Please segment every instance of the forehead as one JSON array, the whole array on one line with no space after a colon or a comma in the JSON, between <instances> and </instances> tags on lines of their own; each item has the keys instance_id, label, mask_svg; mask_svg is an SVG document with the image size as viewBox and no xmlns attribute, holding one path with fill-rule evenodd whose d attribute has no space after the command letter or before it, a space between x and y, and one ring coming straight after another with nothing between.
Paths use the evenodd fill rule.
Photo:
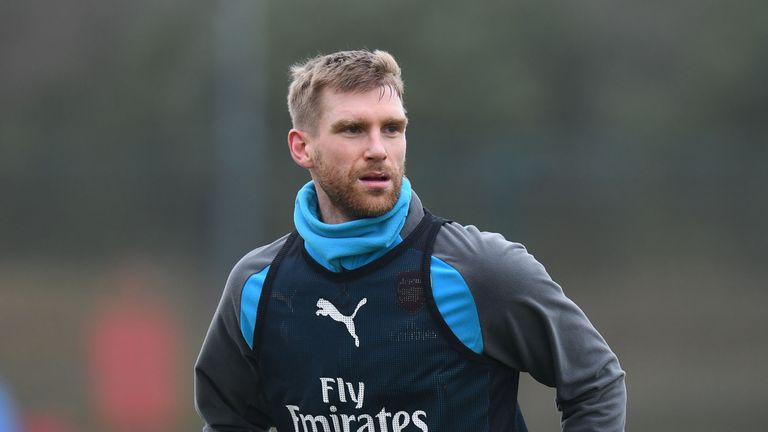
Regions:
<instances>
[{"instance_id":1,"label":"forehead","mask_svg":"<svg viewBox=\"0 0 768 432\"><path fill-rule=\"evenodd\" d=\"M355 92L342 92L327 88L322 91L321 96L322 113L320 123L322 124L344 118L355 119L365 119L372 120L388 118L405 118L405 111L401 99L391 88L384 86L365 91Z\"/></svg>"}]
</instances>

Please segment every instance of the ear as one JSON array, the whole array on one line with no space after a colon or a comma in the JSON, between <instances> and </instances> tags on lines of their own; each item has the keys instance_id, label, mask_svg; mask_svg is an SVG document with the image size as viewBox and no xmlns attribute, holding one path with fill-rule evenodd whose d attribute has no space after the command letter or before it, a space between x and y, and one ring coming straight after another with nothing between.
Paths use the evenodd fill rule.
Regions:
<instances>
[{"instance_id":1,"label":"ear","mask_svg":"<svg viewBox=\"0 0 768 432\"><path fill-rule=\"evenodd\" d=\"M308 146L310 138L306 132L294 128L289 131L287 138L288 145L291 156L295 162L295 163L304 168L309 169L314 167L311 156L308 151Z\"/></svg>"}]
</instances>

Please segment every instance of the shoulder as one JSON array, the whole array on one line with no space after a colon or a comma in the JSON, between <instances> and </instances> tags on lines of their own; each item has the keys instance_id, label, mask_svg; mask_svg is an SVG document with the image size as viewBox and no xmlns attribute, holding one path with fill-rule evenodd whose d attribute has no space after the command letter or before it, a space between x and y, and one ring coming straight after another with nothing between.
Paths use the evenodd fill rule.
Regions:
<instances>
[{"instance_id":1,"label":"shoulder","mask_svg":"<svg viewBox=\"0 0 768 432\"><path fill-rule=\"evenodd\" d=\"M474 294L476 289L490 290L506 296L523 294L534 285L530 283L542 279L550 279L544 268L528 251L524 245L509 241L502 234L482 231L471 225L465 226L452 222L443 226L436 238L433 255L455 268L467 281Z\"/></svg>"},{"instance_id":2,"label":"shoulder","mask_svg":"<svg viewBox=\"0 0 768 432\"><path fill-rule=\"evenodd\" d=\"M233 274L243 273L246 274L260 271L265 267L271 264L280 250L285 244L290 234L285 235L270 243L257 248L251 251L245 255L237 262L232 271Z\"/></svg>"},{"instance_id":3,"label":"shoulder","mask_svg":"<svg viewBox=\"0 0 768 432\"><path fill-rule=\"evenodd\" d=\"M225 288L225 297L229 297L235 305L240 303L240 298L243 287L250 277L261 272L271 264L287 240L290 234L286 234L273 242L250 251L237 262L230 273Z\"/></svg>"},{"instance_id":4,"label":"shoulder","mask_svg":"<svg viewBox=\"0 0 768 432\"><path fill-rule=\"evenodd\" d=\"M228 278L214 318L215 322L220 321L231 338L236 338L238 333L242 333L242 340L251 346L253 338L253 327L255 320L257 307L264 278L269 267L287 240L290 235L286 235L268 244L253 250L240 259L233 268ZM214 332L210 335L220 335L220 332Z\"/></svg>"},{"instance_id":5,"label":"shoulder","mask_svg":"<svg viewBox=\"0 0 768 432\"><path fill-rule=\"evenodd\" d=\"M443 225L436 237L432 254L431 275L435 303L448 326L462 343L476 353L489 350L493 353L497 344L494 338L506 333L510 316L521 317L516 311L546 303L546 297L561 295L560 287L553 283L540 264L528 252L522 244L508 241L501 234L481 231L473 226L464 226L452 222ZM511 339L504 337L507 342Z\"/></svg>"}]
</instances>

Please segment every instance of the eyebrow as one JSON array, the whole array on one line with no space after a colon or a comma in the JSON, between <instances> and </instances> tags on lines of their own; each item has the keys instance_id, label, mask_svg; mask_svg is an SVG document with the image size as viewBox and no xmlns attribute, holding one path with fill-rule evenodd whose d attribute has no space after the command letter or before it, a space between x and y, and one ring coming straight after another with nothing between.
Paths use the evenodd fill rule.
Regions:
<instances>
[{"instance_id":1,"label":"eyebrow","mask_svg":"<svg viewBox=\"0 0 768 432\"><path fill-rule=\"evenodd\" d=\"M405 117L398 117L396 118L390 118L386 119L383 123L385 125L394 125L402 128L404 130L408 123L408 119Z\"/></svg>"},{"instance_id":2,"label":"eyebrow","mask_svg":"<svg viewBox=\"0 0 768 432\"><path fill-rule=\"evenodd\" d=\"M332 132L336 133L341 132L350 127L358 127L362 129L367 129L370 124L368 121L360 119L342 119L333 123L330 128ZM402 117L391 117L393 118L388 118L382 121L382 125L394 125L403 129L407 126L408 122L407 118Z\"/></svg>"},{"instance_id":3,"label":"eyebrow","mask_svg":"<svg viewBox=\"0 0 768 432\"><path fill-rule=\"evenodd\" d=\"M368 125L368 123L362 120L356 119L344 119L334 122L331 126L331 131L335 133L341 132L351 127L357 127L365 129Z\"/></svg>"}]
</instances>

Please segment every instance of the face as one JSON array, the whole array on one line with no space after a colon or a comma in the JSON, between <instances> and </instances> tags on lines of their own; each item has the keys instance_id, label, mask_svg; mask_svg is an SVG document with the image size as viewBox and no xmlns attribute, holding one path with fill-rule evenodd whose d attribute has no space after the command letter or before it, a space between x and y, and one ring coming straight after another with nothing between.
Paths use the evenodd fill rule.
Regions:
<instances>
[{"instance_id":1,"label":"face","mask_svg":"<svg viewBox=\"0 0 768 432\"><path fill-rule=\"evenodd\" d=\"M406 139L405 132L407 121L401 99L388 86L361 93L342 93L325 89L321 99L322 112L315 133L306 135L306 164L301 164L309 169L316 186L321 215L325 223L337 223L362 218L379 216L390 210L398 200L405 168Z\"/></svg>"}]
</instances>

